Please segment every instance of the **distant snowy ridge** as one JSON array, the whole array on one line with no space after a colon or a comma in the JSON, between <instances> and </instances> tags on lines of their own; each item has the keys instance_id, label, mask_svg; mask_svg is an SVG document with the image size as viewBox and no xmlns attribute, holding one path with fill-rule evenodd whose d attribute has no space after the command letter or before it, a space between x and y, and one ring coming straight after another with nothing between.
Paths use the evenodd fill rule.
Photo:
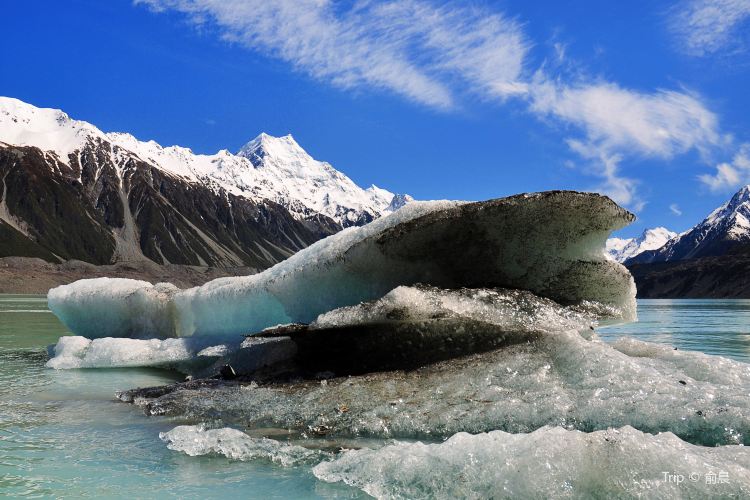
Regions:
<instances>
[{"instance_id":1,"label":"distant snowy ridge","mask_svg":"<svg viewBox=\"0 0 750 500\"><path fill-rule=\"evenodd\" d=\"M141 141L126 133L105 133L90 123L71 119L66 113L55 109L39 108L16 99L0 96L0 141L10 145L35 147L55 155L61 163L68 164L71 156L83 150L86 145L99 141L109 142L164 171L193 183L199 183L256 201L271 200L285 207L295 217L302 220L322 213L345 227L364 224L412 199L406 195L395 196L389 191L373 186L365 190L329 164L313 159L291 136L275 137L262 133L242 147L236 155L224 149L213 155L194 154L189 148L177 146L164 147L153 141Z\"/></svg>"},{"instance_id":2,"label":"distant snowy ridge","mask_svg":"<svg viewBox=\"0 0 750 500\"><path fill-rule=\"evenodd\" d=\"M728 252L750 244L750 184L743 187L728 201L713 211L701 222L691 229L672 238L661 247L643 252L629 257L629 263L668 262L711 256L723 256Z\"/></svg>"},{"instance_id":3,"label":"distant snowy ridge","mask_svg":"<svg viewBox=\"0 0 750 500\"><path fill-rule=\"evenodd\" d=\"M609 257L618 262L623 262L646 251L659 249L663 246L671 239L677 236L677 233L671 231L663 227L655 227L657 228L647 229L638 238L611 238L606 241L606 252Z\"/></svg>"}]
</instances>

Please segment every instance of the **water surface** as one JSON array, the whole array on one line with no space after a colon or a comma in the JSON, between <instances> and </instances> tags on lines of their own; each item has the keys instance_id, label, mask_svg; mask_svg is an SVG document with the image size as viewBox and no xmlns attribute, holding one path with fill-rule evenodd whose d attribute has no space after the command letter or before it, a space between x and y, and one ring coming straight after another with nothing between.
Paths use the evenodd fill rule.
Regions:
<instances>
[{"instance_id":1,"label":"water surface","mask_svg":"<svg viewBox=\"0 0 750 500\"><path fill-rule=\"evenodd\" d=\"M68 332L47 309L44 296L0 295L0 496L141 498L150 497L204 498L209 497L276 498L355 498L363 496L361 492L341 484L327 484L315 479L308 467L284 468L261 462L235 462L222 457L191 457L169 450L158 438L158 434L182 423L195 423L160 417L148 418L137 407L114 400L115 390L168 383L180 378L172 373L152 369L102 370L51 370L45 368L46 347ZM642 340L669 344L680 349L701 351L750 362L750 300L641 300L639 304L639 322L600 329L600 336L607 342L626 334Z\"/></svg>"},{"instance_id":2,"label":"water surface","mask_svg":"<svg viewBox=\"0 0 750 500\"><path fill-rule=\"evenodd\" d=\"M356 498L364 495L359 491L340 484L329 484L318 481L307 468L284 468L261 462L234 462L222 457L191 457L167 449L157 435L185 422L166 418L148 418L135 406L118 402L114 398L115 390L164 384L181 378L172 373L153 369L61 370L45 369L46 347L68 332L46 308L46 298L38 296L0 295L0 497L135 498L154 497L195 498L217 497L232 498Z\"/></svg>"},{"instance_id":3,"label":"water surface","mask_svg":"<svg viewBox=\"0 0 750 500\"><path fill-rule=\"evenodd\" d=\"M603 340L610 341L623 336L628 336L644 341L668 344L678 349L696 351L728 357L740 361L750 363L750 300L732 299L644 299L638 301L638 321L615 327L598 328L598 333Z\"/></svg>"}]
</instances>

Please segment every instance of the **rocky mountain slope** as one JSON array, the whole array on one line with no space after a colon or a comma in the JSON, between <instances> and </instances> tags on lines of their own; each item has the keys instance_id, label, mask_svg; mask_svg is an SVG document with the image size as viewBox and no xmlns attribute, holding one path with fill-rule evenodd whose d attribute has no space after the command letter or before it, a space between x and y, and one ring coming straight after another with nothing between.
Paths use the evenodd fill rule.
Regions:
<instances>
[{"instance_id":1,"label":"rocky mountain slope","mask_svg":"<svg viewBox=\"0 0 750 500\"><path fill-rule=\"evenodd\" d=\"M713 257L707 257L671 262L659 262L647 264L630 264L628 268L636 281L639 298L750 298L750 246L742 252Z\"/></svg>"},{"instance_id":2,"label":"rocky mountain slope","mask_svg":"<svg viewBox=\"0 0 750 500\"><path fill-rule=\"evenodd\" d=\"M152 141L142 143L129 134L103 132L87 122L73 120L60 110L38 108L15 99L0 98L0 257L12 256L37 257L54 263L74 259L96 264L150 260L158 264L175 264L200 266L266 268L343 227L365 224L403 202L404 197L373 186L365 190L327 163L314 160L289 136L278 138L262 134L244 146L236 156L224 150L214 155L200 155L179 146L163 147Z\"/></svg>"}]
</instances>

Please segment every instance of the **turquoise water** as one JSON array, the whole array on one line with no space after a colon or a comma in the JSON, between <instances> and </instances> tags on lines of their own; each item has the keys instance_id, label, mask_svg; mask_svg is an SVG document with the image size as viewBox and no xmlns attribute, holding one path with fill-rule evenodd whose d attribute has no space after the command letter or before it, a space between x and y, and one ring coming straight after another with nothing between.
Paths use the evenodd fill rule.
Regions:
<instances>
[{"instance_id":1,"label":"turquoise water","mask_svg":"<svg viewBox=\"0 0 750 500\"><path fill-rule=\"evenodd\" d=\"M262 462L239 462L220 457L191 457L169 450L158 438L158 434L186 422L162 417L147 418L138 407L117 402L113 396L116 390L171 382L179 377L169 372L149 369L56 371L44 368L47 347L67 331L47 309L44 297L0 295L0 496L141 498L154 497L202 498L209 497L272 498L358 498L364 495L360 491L341 484L327 484L314 478L308 467L285 468ZM647 300L639 302L639 322L631 324L600 329L600 335L607 341L627 334L643 340L669 344L681 349L701 351L750 362L750 300Z\"/></svg>"},{"instance_id":2,"label":"turquoise water","mask_svg":"<svg viewBox=\"0 0 750 500\"><path fill-rule=\"evenodd\" d=\"M46 308L44 297L0 295L0 497L27 497L190 498L222 497L228 498L357 498L364 494L344 485L323 483L314 478L308 468L284 468L261 462L234 462L222 457L191 457L167 449L157 435L185 422L164 418L147 418L138 407L115 401L115 390L168 383L177 379L176 375L164 371L144 369L114 370L53 370L45 368L47 345L55 343L67 331Z\"/></svg>"},{"instance_id":3,"label":"turquoise water","mask_svg":"<svg viewBox=\"0 0 750 500\"><path fill-rule=\"evenodd\" d=\"M609 341L624 335L644 341L668 344L678 349L703 352L709 354L719 355L745 362L750 363L750 300L722 299L651 299L638 301L638 321L615 327L599 328L598 333L603 340Z\"/></svg>"}]
</instances>

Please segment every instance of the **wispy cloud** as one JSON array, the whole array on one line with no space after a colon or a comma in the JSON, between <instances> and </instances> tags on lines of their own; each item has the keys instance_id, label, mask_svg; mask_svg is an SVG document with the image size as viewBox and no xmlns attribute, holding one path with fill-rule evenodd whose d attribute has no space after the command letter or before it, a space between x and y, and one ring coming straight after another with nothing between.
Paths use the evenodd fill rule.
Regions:
<instances>
[{"instance_id":1,"label":"wispy cloud","mask_svg":"<svg viewBox=\"0 0 750 500\"><path fill-rule=\"evenodd\" d=\"M733 158L731 162L724 162L717 165L715 175L706 174L699 176L700 181L713 192L724 192L732 190L742 185L750 184L750 143L744 143L740 148Z\"/></svg>"},{"instance_id":2,"label":"wispy cloud","mask_svg":"<svg viewBox=\"0 0 750 500\"><path fill-rule=\"evenodd\" d=\"M684 92L661 90L651 93L643 93L623 88L614 83L602 82L576 84L572 85L550 80L539 74L530 87L531 110L543 115L550 115L580 128L589 144L608 151L629 150L646 155L667 158L694 148L706 148L717 144L722 140L718 130L718 118L704 106L698 97Z\"/></svg>"},{"instance_id":3,"label":"wispy cloud","mask_svg":"<svg viewBox=\"0 0 750 500\"><path fill-rule=\"evenodd\" d=\"M594 173L604 180L599 189L619 203L630 206L637 211L645 204L637 194L638 181L621 175L620 166L627 152L631 156L654 157L666 159L693 149L704 153L725 141L719 131L718 119L701 101L698 96L685 92L661 90L650 93L639 92L623 88L611 82L586 82L571 84L551 79L539 72L529 86L530 109L537 114L554 118L558 121L574 126L573 133L579 132L580 137L567 139L571 150L590 162Z\"/></svg>"},{"instance_id":4,"label":"wispy cloud","mask_svg":"<svg viewBox=\"0 0 750 500\"><path fill-rule=\"evenodd\" d=\"M501 14L476 7L437 6L421 0L356 1L347 8L328 0L135 0L137 4L145 4L156 10L173 9L184 13L195 23L214 23L225 39L285 60L304 73L343 88L365 87L386 89L432 107L449 108L454 105L453 81L457 78L478 92L501 98L523 91L523 85L519 83L528 46L519 23Z\"/></svg>"},{"instance_id":5,"label":"wispy cloud","mask_svg":"<svg viewBox=\"0 0 750 500\"><path fill-rule=\"evenodd\" d=\"M686 53L696 56L703 56L714 53L726 48L735 48L743 42L743 32L742 27L750 16L750 0L684 0L675 4L668 14L670 17L669 24L672 31L676 36L680 47Z\"/></svg>"},{"instance_id":6,"label":"wispy cloud","mask_svg":"<svg viewBox=\"0 0 750 500\"><path fill-rule=\"evenodd\" d=\"M674 204L670 204L669 209L672 214L677 216L681 216L683 213L679 206L678 205L673 203Z\"/></svg>"},{"instance_id":7,"label":"wispy cloud","mask_svg":"<svg viewBox=\"0 0 750 500\"><path fill-rule=\"evenodd\" d=\"M584 159L585 172L602 181L594 188L609 195L617 201L638 211L645 203L638 193L639 181L622 173L624 162L641 157L666 159L695 149L707 159L713 149L726 146L728 140L721 132L717 116L704 104L700 96L685 89L644 91L629 89L612 82L582 76L579 70L565 72L567 66L579 68L566 54L564 43L554 43L553 62L536 71L529 71L527 59L531 44L518 21L502 13L470 3L440 2L429 0L354 0L345 3L324 0L134 0L157 10L171 9L184 13L193 23L213 25L224 39L289 62L294 68L324 82L346 89L385 89L422 104L439 109L453 108L461 95L467 92L487 100L500 102L512 97L527 105L529 112L554 126L562 125L564 137L572 152ZM694 11L698 17L688 23L698 27L712 11L697 7L710 1L689 0L685 16ZM733 17L725 12L720 19L741 19L742 6L750 0L712 0L732 7ZM721 179L703 182L721 185L737 179L736 166L720 167Z\"/></svg>"},{"instance_id":8,"label":"wispy cloud","mask_svg":"<svg viewBox=\"0 0 750 500\"><path fill-rule=\"evenodd\" d=\"M591 190L607 195L619 204L630 207L637 212L643 209L645 202L637 193L638 181L623 175L620 170L620 164L623 159L622 154L610 153L594 145L570 138L567 143L571 150L580 156L586 161L591 174L602 179L601 183L595 186Z\"/></svg>"}]
</instances>

